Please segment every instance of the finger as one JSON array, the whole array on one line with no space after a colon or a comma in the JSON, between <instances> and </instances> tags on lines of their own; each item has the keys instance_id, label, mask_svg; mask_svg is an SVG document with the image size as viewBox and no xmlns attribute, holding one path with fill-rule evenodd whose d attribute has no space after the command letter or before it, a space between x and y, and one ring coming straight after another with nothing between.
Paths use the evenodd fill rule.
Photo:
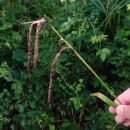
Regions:
<instances>
[{"instance_id":1,"label":"finger","mask_svg":"<svg viewBox=\"0 0 130 130\"><path fill-rule=\"evenodd\" d=\"M130 105L124 105L124 110L123 108L124 112L124 116L126 117L126 119L130 120Z\"/></svg>"},{"instance_id":2,"label":"finger","mask_svg":"<svg viewBox=\"0 0 130 130\"><path fill-rule=\"evenodd\" d=\"M125 104L124 98L122 96L118 96L117 99L114 100L114 103L118 106L118 105L121 105L121 102L122 104ZM117 99L118 99L118 100ZM120 102L119 102L120 101Z\"/></svg>"},{"instance_id":3,"label":"finger","mask_svg":"<svg viewBox=\"0 0 130 130\"><path fill-rule=\"evenodd\" d=\"M119 124L125 121L127 119L123 117L125 116L116 115L118 116L115 117L115 121Z\"/></svg>"},{"instance_id":4,"label":"finger","mask_svg":"<svg viewBox=\"0 0 130 130\"><path fill-rule=\"evenodd\" d=\"M129 88L117 97L119 99L114 101L117 105L121 105L120 104L118 101L118 100L122 102L122 103L127 105L130 104L130 97L129 99L130 92L130 88Z\"/></svg>"},{"instance_id":5,"label":"finger","mask_svg":"<svg viewBox=\"0 0 130 130\"><path fill-rule=\"evenodd\" d=\"M109 108L109 112L112 113L116 113L115 107L114 109L111 105Z\"/></svg>"},{"instance_id":6,"label":"finger","mask_svg":"<svg viewBox=\"0 0 130 130\"><path fill-rule=\"evenodd\" d=\"M123 92L120 96L124 98L122 99L126 102L124 103L130 104L130 97L129 99L130 92L130 88L127 89L127 90Z\"/></svg>"},{"instance_id":7,"label":"finger","mask_svg":"<svg viewBox=\"0 0 130 130\"><path fill-rule=\"evenodd\" d=\"M130 95L130 88L129 88L117 97L117 99L114 100L115 103L116 105L122 105L119 103L119 101L122 103L121 103L126 105L130 104L130 98L129 98L129 95ZM113 107L110 106L109 108L109 112L111 112L111 113L116 113L116 110ZM117 99L119 99L117 100ZM118 100L120 100L118 101Z\"/></svg>"},{"instance_id":8,"label":"finger","mask_svg":"<svg viewBox=\"0 0 130 130\"><path fill-rule=\"evenodd\" d=\"M123 116L127 119L130 119L130 105L119 105L116 109L116 111L117 115L122 116Z\"/></svg>"},{"instance_id":9,"label":"finger","mask_svg":"<svg viewBox=\"0 0 130 130\"><path fill-rule=\"evenodd\" d=\"M130 121L126 121L122 124L125 126L130 126Z\"/></svg>"},{"instance_id":10,"label":"finger","mask_svg":"<svg viewBox=\"0 0 130 130\"><path fill-rule=\"evenodd\" d=\"M116 109L116 111L117 115L122 116L124 116L124 105L119 105Z\"/></svg>"}]
</instances>

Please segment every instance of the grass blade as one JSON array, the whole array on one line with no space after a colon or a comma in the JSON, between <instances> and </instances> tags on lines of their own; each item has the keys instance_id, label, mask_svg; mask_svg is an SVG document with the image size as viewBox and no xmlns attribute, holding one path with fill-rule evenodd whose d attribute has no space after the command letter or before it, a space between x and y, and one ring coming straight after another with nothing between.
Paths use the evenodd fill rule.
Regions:
<instances>
[{"instance_id":1,"label":"grass blade","mask_svg":"<svg viewBox=\"0 0 130 130\"><path fill-rule=\"evenodd\" d=\"M98 3L94 1L96 0L90 0L97 8L105 14L106 14L106 11L103 10L105 9L100 7L102 6Z\"/></svg>"},{"instance_id":2,"label":"grass blade","mask_svg":"<svg viewBox=\"0 0 130 130\"><path fill-rule=\"evenodd\" d=\"M106 16L107 12L103 4L100 0L98 0L98 2L102 10L102 13L103 11Z\"/></svg>"},{"instance_id":3,"label":"grass blade","mask_svg":"<svg viewBox=\"0 0 130 130\"><path fill-rule=\"evenodd\" d=\"M107 104L113 107L114 108L118 107L117 106L115 103L103 94L99 92L95 93L93 93L89 96L94 96L99 98Z\"/></svg>"}]
</instances>

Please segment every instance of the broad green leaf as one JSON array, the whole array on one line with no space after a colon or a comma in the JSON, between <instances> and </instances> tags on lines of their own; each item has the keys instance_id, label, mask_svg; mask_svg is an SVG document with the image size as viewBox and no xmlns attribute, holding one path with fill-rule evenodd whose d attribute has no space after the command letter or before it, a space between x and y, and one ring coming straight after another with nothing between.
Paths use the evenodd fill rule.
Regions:
<instances>
[{"instance_id":1,"label":"broad green leaf","mask_svg":"<svg viewBox=\"0 0 130 130\"><path fill-rule=\"evenodd\" d=\"M64 22L61 26L62 28L66 28L67 31L71 26L71 24L68 20L67 22Z\"/></svg>"},{"instance_id":2,"label":"broad green leaf","mask_svg":"<svg viewBox=\"0 0 130 130\"><path fill-rule=\"evenodd\" d=\"M36 112L35 110L29 110L31 111L27 112L27 115L30 117L34 116Z\"/></svg>"},{"instance_id":3,"label":"broad green leaf","mask_svg":"<svg viewBox=\"0 0 130 130\"><path fill-rule=\"evenodd\" d=\"M83 79L79 79L79 81L82 85L83 82Z\"/></svg>"},{"instance_id":4,"label":"broad green leaf","mask_svg":"<svg viewBox=\"0 0 130 130\"><path fill-rule=\"evenodd\" d=\"M106 58L106 54L105 53L101 53L100 57L103 62Z\"/></svg>"},{"instance_id":5,"label":"broad green leaf","mask_svg":"<svg viewBox=\"0 0 130 130\"><path fill-rule=\"evenodd\" d=\"M2 99L4 95L4 93L0 93L0 99Z\"/></svg>"},{"instance_id":6,"label":"broad green leaf","mask_svg":"<svg viewBox=\"0 0 130 130\"><path fill-rule=\"evenodd\" d=\"M97 80L94 80L94 87L98 87L100 84L101 83Z\"/></svg>"},{"instance_id":7,"label":"broad green leaf","mask_svg":"<svg viewBox=\"0 0 130 130\"><path fill-rule=\"evenodd\" d=\"M12 88L13 91L14 89L16 94L21 94L23 89L22 84L20 81L16 81L16 82L12 84L11 88Z\"/></svg>"},{"instance_id":8,"label":"broad green leaf","mask_svg":"<svg viewBox=\"0 0 130 130\"><path fill-rule=\"evenodd\" d=\"M99 92L95 93L93 93L89 96L94 96L99 98L107 104L113 107L114 108L118 107L117 106L115 103L103 94Z\"/></svg>"},{"instance_id":9,"label":"broad green leaf","mask_svg":"<svg viewBox=\"0 0 130 130\"><path fill-rule=\"evenodd\" d=\"M76 87L77 92L78 91L81 91L81 89L83 85L82 84L78 84Z\"/></svg>"},{"instance_id":10,"label":"broad green leaf","mask_svg":"<svg viewBox=\"0 0 130 130\"><path fill-rule=\"evenodd\" d=\"M71 126L70 122L66 121L64 121L61 126L61 128L65 129L66 128L70 126Z\"/></svg>"},{"instance_id":11,"label":"broad green leaf","mask_svg":"<svg viewBox=\"0 0 130 130\"><path fill-rule=\"evenodd\" d=\"M11 74L7 75L3 77L8 81L13 81L13 78Z\"/></svg>"},{"instance_id":12,"label":"broad green leaf","mask_svg":"<svg viewBox=\"0 0 130 130\"><path fill-rule=\"evenodd\" d=\"M104 54L109 55L111 53L110 49L106 48L103 48L102 51L102 53L106 53Z\"/></svg>"},{"instance_id":13,"label":"broad green leaf","mask_svg":"<svg viewBox=\"0 0 130 130\"><path fill-rule=\"evenodd\" d=\"M21 115L15 115L14 118L16 121L21 122L23 120L23 116Z\"/></svg>"},{"instance_id":14,"label":"broad green leaf","mask_svg":"<svg viewBox=\"0 0 130 130\"><path fill-rule=\"evenodd\" d=\"M30 99L29 104L31 108L35 108L36 104L35 105L35 101L31 101Z\"/></svg>"},{"instance_id":15,"label":"broad green leaf","mask_svg":"<svg viewBox=\"0 0 130 130\"><path fill-rule=\"evenodd\" d=\"M24 112L25 106L24 105L20 105L19 104L18 109L20 113Z\"/></svg>"},{"instance_id":16,"label":"broad green leaf","mask_svg":"<svg viewBox=\"0 0 130 130\"><path fill-rule=\"evenodd\" d=\"M25 52L25 51L18 49L14 51L13 52L13 58L17 60L18 61L22 61L26 59L27 57L26 53Z\"/></svg>"},{"instance_id":17,"label":"broad green leaf","mask_svg":"<svg viewBox=\"0 0 130 130\"><path fill-rule=\"evenodd\" d=\"M79 110L80 106L81 107L79 102L77 98L71 98L70 100L73 102L75 110Z\"/></svg>"},{"instance_id":18,"label":"broad green leaf","mask_svg":"<svg viewBox=\"0 0 130 130\"><path fill-rule=\"evenodd\" d=\"M17 32L12 32L12 38L17 41L21 41L22 40L22 36Z\"/></svg>"},{"instance_id":19,"label":"broad green leaf","mask_svg":"<svg viewBox=\"0 0 130 130\"><path fill-rule=\"evenodd\" d=\"M127 56L130 56L130 51L128 51L127 54Z\"/></svg>"},{"instance_id":20,"label":"broad green leaf","mask_svg":"<svg viewBox=\"0 0 130 130\"><path fill-rule=\"evenodd\" d=\"M49 127L49 130L55 130L55 126L51 124Z\"/></svg>"},{"instance_id":21,"label":"broad green leaf","mask_svg":"<svg viewBox=\"0 0 130 130\"><path fill-rule=\"evenodd\" d=\"M61 33L66 31L66 28L60 28L60 33Z\"/></svg>"},{"instance_id":22,"label":"broad green leaf","mask_svg":"<svg viewBox=\"0 0 130 130\"><path fill-rule=\"evenodd\" d=\"M99 56L101 53L101 49L96 52L96 56Z\"/></svg>"},{"instance_id":23,"label":"broad green leaf","mask_svg":"<svg viewBox=\"0 0 130 130\"><path fill-rule=\"evenodd\" d=\"M96 53L97 56L101 56L100 57L103 62L106 58L106 56L110 55L111 51L107 48L105 48L98 50Z\"/></svg>"},{"instance_id":24,"label":"broad green leaf","mask_svg":"<svg viewBox=\"0 0 130 130\"><path fill-rule=\"evenodd\" d=\"M130 10L130 4L127 5L127 10Z\"/></svg>"},{"instance_id":25,"label":"broad green leaf","mask_svg":"<svg viewBox=\"0 0 130 130\"><path fill-rule=\"evenodd\" d=\"M44 118L48 115L44 112L41 112L40 115L43 119Z\"/></svg>"},{"instance_id":26,"label":"broad green leaf","mask_svg":"<svg viewBox=\"0 0 130 130\"><path fill-rule=\"evenodd\" d=\"M5 77L3 78L7 80L5 81L13 81L13 78L11 74L9 66L5 63L3 63L0 68L0 78Z\"/></svg>"}]
</instances>

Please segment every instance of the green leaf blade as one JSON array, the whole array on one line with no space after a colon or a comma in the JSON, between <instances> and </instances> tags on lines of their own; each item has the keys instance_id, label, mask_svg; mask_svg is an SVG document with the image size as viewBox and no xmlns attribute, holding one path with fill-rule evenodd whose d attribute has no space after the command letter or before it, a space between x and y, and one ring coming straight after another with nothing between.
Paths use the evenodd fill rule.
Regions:
<instances>
[{"instance_id":1,"label":"green leaf blade","mask_svg":"<svg viewBox=\"0 0 130 130\"><path fill-rule=\"evenodd\" d=\"M111 100L103 94L99 92L95 93L93 93L89 96L94 96L99 98L107 104L111 106L116 109L117 105Z\"/></svg>"}]
</instances>

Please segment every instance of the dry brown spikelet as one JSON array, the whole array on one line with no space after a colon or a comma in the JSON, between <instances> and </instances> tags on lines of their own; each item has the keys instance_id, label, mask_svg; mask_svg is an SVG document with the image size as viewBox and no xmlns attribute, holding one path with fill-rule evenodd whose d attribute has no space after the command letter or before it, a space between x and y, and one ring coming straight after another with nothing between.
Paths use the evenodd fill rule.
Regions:
<instances>
[{"instance_id":1,"label":"dry brown spikelet","mask_svg":"<svg viewBox=\"0 0 130 130\"><path fill-rule=\"evenodd\" d=\"M28 65L27 66L28 74L30 74L31 61L32 57L32 36L33 24L31 24L29 28L28 37Z\"/></svg>"},{"instance_id":2,"label":"dry brown spikelet","mask_svg":"<svg viewBox=\"0 0 130 130\"><path fill-rule=\"evenodd\" d=\"M36 37L35 43L34 54L34 67L36 67L38 63L38 59L39 47L40 33L42 25L42 23L40 22L38 23L37 24Z\"/></svg>"},{"instance_id":3,"label":"dry brown spikelet","mask_svg":"<svg viewBox=\"0 0 130 130\"><path fill-rule=\"evenodd\" d=\"M28 65L27 66L28 74L30 74L31 61L32 57L32 35L33 25L37 25L36 36L35 44L34 53L34 66L35 68L38 62L38 57L39 47L40 33L42 25L42 22L43 24L46 20L43 18L40 19L40 20L28 22L24 22L24 24L30 24L28 35Z\"/></svg>"},{"instance_id":4,"label":"dry brown spikelet","mask_svg":"<svg viewBox=\"0 0 130 130\"><path fill-rule=\"evenodd\" d=\"M48 97L48 102L51 107L52 98L53 90L53 77L55 70L56 64L61 54L66 48L62 48L56 55L53 61L50 73L50 79L49 84Z\"/></svg>"}]
</instances>

